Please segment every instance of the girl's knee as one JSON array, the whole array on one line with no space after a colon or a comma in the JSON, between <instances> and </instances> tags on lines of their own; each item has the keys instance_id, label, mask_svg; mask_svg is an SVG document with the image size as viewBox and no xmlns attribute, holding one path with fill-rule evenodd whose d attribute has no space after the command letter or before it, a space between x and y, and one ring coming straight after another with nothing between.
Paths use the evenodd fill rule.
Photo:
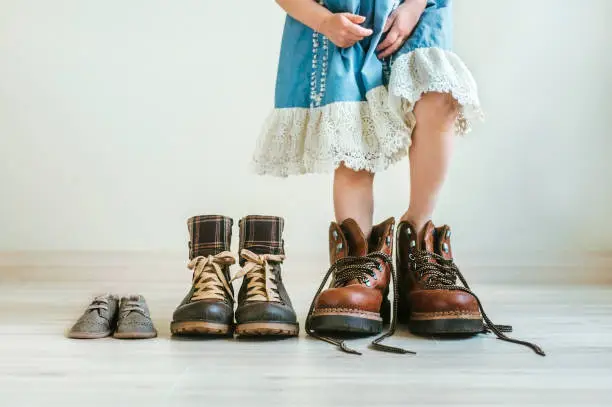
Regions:
<instances>
[{"instance_id":1,"label":"girl's knee","mask_svg":"<svg viewBox=\"0 0 612 407\"><path fill-rule=\"evenodd\" d=\"M415 104L415 114L418 116L424 116L428 118L434 118L440 120L452 120L456 119L459 112L459 105L457 101L450 93L429 92L423 94L420 100Z\"/></svg>"},{"instance_id":2,"label":"girl's knee","mask_svg":"<svg viewBox=\"0 0 612 407\"><path fill-rule=\"evenodd\" d=\"M360 170L356 171L346 166L343 161L335 171L335 177L345 179L343 180L348 180L352 182L356 182L371 181L375 175L368 171L364 170Z\"/></svg>"}]
</instances>

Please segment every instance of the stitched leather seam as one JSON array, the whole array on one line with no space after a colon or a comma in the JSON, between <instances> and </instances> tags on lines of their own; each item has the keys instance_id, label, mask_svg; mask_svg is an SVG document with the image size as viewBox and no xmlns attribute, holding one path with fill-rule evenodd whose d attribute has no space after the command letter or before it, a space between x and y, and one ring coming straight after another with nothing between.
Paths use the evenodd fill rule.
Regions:
<instances>
[{"instance_id":1,"label":"stitched leather seam","mask_svg":"<svg viewBox=\"0 0 612 407\"><path fill-rule=\"evenodd\" d=\"M481 314L477 311L468 312L464 311L444 311L442 312L412 312L412 315L464 315L479 315Z\"/></svg>"},{"instance_id":2,"label":"stitched leather seam","mask_svg":"<svg viewBox=\"0 0 612 407\"><path fill-rule=\"evenodd\" d=\"M375 312L361 310L357 309L345 308L322 308L314 310L314 313L333 312L346 312L351 313L366 314L379 316L379 313Z\"/></svg>"}]
</instances>

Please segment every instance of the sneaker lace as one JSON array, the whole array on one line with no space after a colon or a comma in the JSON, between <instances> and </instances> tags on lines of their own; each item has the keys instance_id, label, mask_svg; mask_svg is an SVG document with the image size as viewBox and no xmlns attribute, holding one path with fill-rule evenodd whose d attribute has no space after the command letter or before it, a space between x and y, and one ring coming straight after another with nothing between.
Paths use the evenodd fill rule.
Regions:
<instances>
[{"instance_id":1,"label":"sneaker lace","mask_svg":"<svg viewBox=\"0 0 612 407\"><path fill-rule=\"evenodd\" d=\"M194 291L191 298L192 301L211 299L218 300L225 300L227 294L233 301L234 299L232 291L228 283L222 268L231 265L235 263L235 259L230 252L226 251L213 255L196 257L189 262L188 268L193 271L193 281Z\"/></svg>"},{"instance_id":2,"label":"sneaker lace","mask_svg":"<svg viewBox=\"0 0 612 407\"><path fill-rule=\"evenodd\" d=\"M333 283L334 287L341 287L345 285L349 282L356 279L362 283L366 283L369 281L368 276L376 278L373 268L381 268L381 261L389 265L393 282L394 298L391 324L387 332L372 341L371 345L374 349L392 353L405 354L416 354L415 352L396 347L381 344L383 340L392 336L395 332L397 324L398 295L396 274L394 269L392 257L383 252L377 251L364 256L348 256L337 260L329 269L323 279L312 301L306 322L306 330L307 334L321 340L337 346L344 352L354 354L361 355L361 353L347 346L345 341L320 335L313 330L311 324L312 315L314 311L316 300L325 286L330 276L333 275Z\"/></svg>"},{"instance_id":3,"label":"sneaker lace","mask_svg":"<svg viewBox=\"0 0 612 407\"><path fill-rule=\"evenodd\" d=\"M109 306L108 297L106 296L98 296L93 299L91 303L88 307L88 311L92 311L97 310L99 314L101 310L109 310Z\"/></svg>"},{"instance_id":4,"label":"sneaker lace","mask_svg":"<svg viewBox=\"0 0 612 407\"><path fill-rule=\"evenodd\" d=\"M121 316L125 317L133 312L139 313L145 317L149 317L148 313L144 307L144 303L140 299L136 297L137 298L132 298L127 300L122 303L120 308Z\"/></svg>"},{"instance_id":5,"label":"sneaker lace","mask_svg":"<svg viewBox=\"0 0 612 407\"><path fill-rule=\"evenodd\" d=\"M242 258L246 260L244 267L229 281L231 282L244 277L248 278L247 287L246 301L261 301L282 303L279 293L276 280L274 275L271 270L270 262L282 263L286 259L284 255L265 254L261 255L256 254L246 249L242 249L240 254Z\"/></svg>"},{"instance_id":6,"label":"sneaker lace","mask_svg":"<svg viewBox=\"0 0 612 407\"><path fill-rule=\"evenodd\" d=\"M512 332L512 326L508 325L497 325L493 323L486 313L480 300L476 294L471 290L466 280L452 259L446 259L435 253L421 250L409 255L409 259L413 262L413 268L416 272L421 283L425 289L442 289L465 292L473 296L477 302L485 324L484 333L492 332L501 340L525 346L530 348L538 355L545 356L545 352L536 344L529 342L512 338L506 335L505 332ZM459 279L462 285L457 285L457 279Z\"/></svg>"}]
</instances>

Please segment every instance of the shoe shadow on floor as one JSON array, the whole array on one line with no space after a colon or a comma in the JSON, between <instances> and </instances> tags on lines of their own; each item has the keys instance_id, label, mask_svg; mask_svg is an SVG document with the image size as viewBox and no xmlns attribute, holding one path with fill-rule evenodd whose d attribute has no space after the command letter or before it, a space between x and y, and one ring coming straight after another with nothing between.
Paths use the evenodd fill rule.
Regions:
<instances>
[{"instance_id":1,"label":"shoe shadow on floor","mask_svg":"<svg viewBox=\"0 0 612 407\"><path fill-rule=\"evenodd\" d=\"M299 336L236 336L235 339L240 342L248 343L267 342L274 342L287 341L293 339L297 340Z\"/></svg>"},{"instance_id":2,"label":"shoe shadow on floor","mask_svg":"<svg viewBox=\"0 0 612 407\"><path fill-rule=\"evenodd\" d=\"M233 336L229 335L225 336L212 336L214 335L206 336L199 336L195 335L191 336L183 335L178 336L169 334L167 338L173 341L182 342L197 342L220 341L229 341L233 340Z\"/></svg>"},{"instance_id":3,"label":"shoe shadow on floor","mask_svg":"<svg viewBox=\"0 0 612 407\"><path fill-rule=\"evenodd\" d=\"M376 335L365 333L338 332L319 332L319 336L328 337L335 339L342 340L354 340L368 338L376 337ZM311 338L316 339L315 336Z\"/></svg>"},{"instance_id":4,"label":"shoe shadow on floor","mask_svg":"<svg viewBox=\"0 0 612 407\"><path fill-rule=\"evenodd\" d=\"M452 334L436 335L419 335L411 333L408 327L399 325L398 326L394 335L394 336L404 338L410 338L411 340L422 341L436 340L437 341L446 341L469 340L481 334L479 333L467 333L469 334L461 333ZM384 330L389 329L385 325Z\"/></svg>"},{"instance_id":5,"label":"shoe shadow on floor","mask_svg":"<svg viewBox=\"0 0 612 407\"><path fill-rule=\"evenodd\" d=\"M235 341L248 343L251 342L278 342L293 339L297 339L297 335L293 337L289 336L271 336L267 337L263 336L251 337L245 337L233 335L211 335L207 336L203 335L173 335L169 334L166 338L173 341L182 342L193 342L224 341Z\"/></svg>"},{"instance_id":6,"label":"shoe shadow on floor","mask_svg":"<svg viewBox=\"0 0 612 407\"><path fill-rule=\"evenodd\" d=\"M353 341L362 340L370 340L370 341L381 334L374 335L365 333L338 332L319 332L318 334L322 337L330 338L330 339L338 341L346 341L346 344L351 347L350 343ZM306 340L311 341L319 342L321 340L315 336L306 335ZM354 346L360 346L359 344Z\"/></svg>"}]
</instances>

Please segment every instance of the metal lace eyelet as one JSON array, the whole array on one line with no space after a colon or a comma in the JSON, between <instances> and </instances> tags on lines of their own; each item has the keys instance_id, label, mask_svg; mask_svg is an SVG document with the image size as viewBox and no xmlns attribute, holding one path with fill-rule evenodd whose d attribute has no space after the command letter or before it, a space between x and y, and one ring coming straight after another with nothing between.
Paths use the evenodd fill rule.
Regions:
<instances>
[{"instance_id":1,"label":"metal lace eyelet","mask_svg":"<svg viewBox=\"0 0 612 407\"><path fill-rule=\"evenodd\" d=\"M449 247L447 243L445 241L443 244L443 251L446 253L450 252L449 251Z\"/></svg>"},{"instance_id":2,"label":"metal lace eyelet","mask_svg":"<svg viewBox=\"0 0 612 407\"><path fill-rule=\"evenodd\" d=\"M369 279L365 279L364 282L365 285L369 287L371 286L371 283Z\"/></svg>"},{"instance_id":3,"label":"metal lace eyelet","mask_svg":"<svg viewBox=\"0 0 612 407\"><path fill-rule=\"evenodd\" d=\"M447 230L446 235L446 237L447 239L451 237L451 230Z\"/></svg>"},{"instance_id":4,"label":"metal lace eyelet","mask_svg":"<svg viewBox=\"0 0 612 407\"><path fill-rule=\"evenodd\" d=\"M413 248L416 246L416 241L412 240L410 242L410 247Z\"/></svg>"},{"instance_id":5,"label":"metal lace eyelet","mask_svg":"<svg viewBox=\"0 0 612 407\"><path fill-rule=\"evenodd\" d=\"M408 257L409 257L410 260L414 261L415 259L414 255L411 253L410 253Z\"/></svg>"}]
</instances>

